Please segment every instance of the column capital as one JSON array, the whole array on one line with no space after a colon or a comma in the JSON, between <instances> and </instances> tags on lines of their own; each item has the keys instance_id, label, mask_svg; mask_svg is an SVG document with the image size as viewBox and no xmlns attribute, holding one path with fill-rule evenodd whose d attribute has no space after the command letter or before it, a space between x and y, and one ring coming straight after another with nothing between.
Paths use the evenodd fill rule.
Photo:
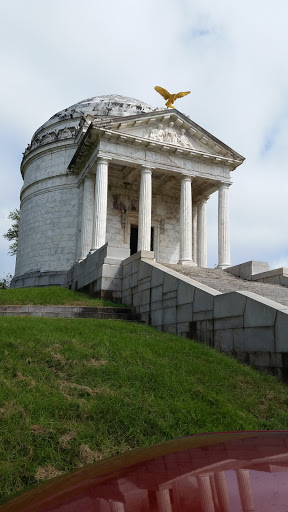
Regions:
<instances>
[{"instance_id":1,"label":"column capital","mask_svg":"<svg viewBox=\"0 0 288 512\"><path fill-rule=\"evenodd\" d=\"M97 157L96 163L98 164L99 163L103 163L108 164L109 160L111 160L111 158L108 159L104 157Z\"/></svg>"},{"instance_id":2,"label":"column capital","mask_svg":"<svg viewBox=\"0 0 288 512\"><path fill-rule=\"evenodd\" d=\"M155 167L143 165L143 166L140 167L139 170L141 174L145 172L145 173L149 173L152 174L152 172L155 168Z\"/></svg>"},{"instance_id":3,"label":"column capital","mask_svg":"<svg viewBox=\"0 0 288 512\"><path fill-rule=\"evenodd\" d=\"M109 161L113 159L112 158L107 156L106 154L99 152L98 153L96 157L96 164L99 163L107 163L107 165Z\"/></svg>"},{"instance_id":4,"label":"column capital","mask_svg":"<svg viewBox=\"0 0 288 512\"><path fill-rule=\"evenodd\" d=\"M196 199L195 197L195 201L198 202L207 202L207 201L210 197L211 196L200 195L199 196L198 195Z\"/></svg>"},{"instance_id":5,"label":"column capital","mask_svg":"<svg viewBox=\"0 0 288 512\"><path fill-rule=\"evenodd\" d=\"M87 172L84 176L83 174L82 181L84 182L86 180L94 180L95 178L95 172L91 173L93 172Z\"/></svg>"},{"instance_id":6,"label":"column capital","mask_svg":"<svg viewBox=\"0 0 288 512\"><path fill-rule=\"evenodd\" d=\"M188 174L182 173L181 176L181 181L187 180L188 181L192 182L193 176L192 176Z\"/></svg>"},{"instance_id":7,"label":"column capital","mask_svg":"<svg viewBox=\"0 0 288 512\"><path fill-rule=\"evenodd\" d=\"M228 183L229 182L219 182L219 186L218 189L223 188L229 188L232 184L232 182Z\"/></svg>"}]
</instances>

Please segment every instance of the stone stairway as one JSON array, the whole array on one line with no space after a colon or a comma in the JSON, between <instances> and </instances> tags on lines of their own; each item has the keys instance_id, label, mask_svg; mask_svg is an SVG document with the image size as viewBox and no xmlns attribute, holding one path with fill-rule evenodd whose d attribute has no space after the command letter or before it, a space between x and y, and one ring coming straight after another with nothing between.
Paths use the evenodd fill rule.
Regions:
<instances>
[{"instance_id":1,"label":"stone stairway","mask_svg":"<svg viewBox=\"0 0 288 512\"><path fill-rule=\"evenodd\" d=\"M249 281L239 278L219 269L212 269L197 267L192 267L173 264L162 264L166 267L223 293L234 291L249 291L288 307L288 288L279 285Z\"/></svg>"}]
</instances>

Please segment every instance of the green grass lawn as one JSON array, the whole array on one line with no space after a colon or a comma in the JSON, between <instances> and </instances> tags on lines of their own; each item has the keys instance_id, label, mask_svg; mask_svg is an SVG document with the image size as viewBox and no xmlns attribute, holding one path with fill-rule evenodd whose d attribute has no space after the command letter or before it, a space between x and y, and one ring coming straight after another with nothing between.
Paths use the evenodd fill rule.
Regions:
<instances>
[{"instance_id":1,"label":"green grass lawn","mask_svg":"<svg viewBox=\"0 0 288 512\"><path fill-rule=\"evenodd\" d=\"M0 305L54 305L77 306L101 307L122 306L109 301L96 299L82 293L72 291L62 287L50 286L50 287L9 289L0 290Z\"/></svg>"},{"instance_id":2,"label":"green grass lawn","mask_svg":"<svg viewBox=\"0 0 288 512\"><path fill-rule=\"evenodd\" d=\"M96 460L140 446L148 445L181 436L202 432L288 428L288 388L271 376L263 375L207 347L182 338L158 332L147 326L121 321L86 319L52 319L24 317L1 317L0 322L0 476L2 497L6 497L37 482Z\"/></svg>"}]
</instances>

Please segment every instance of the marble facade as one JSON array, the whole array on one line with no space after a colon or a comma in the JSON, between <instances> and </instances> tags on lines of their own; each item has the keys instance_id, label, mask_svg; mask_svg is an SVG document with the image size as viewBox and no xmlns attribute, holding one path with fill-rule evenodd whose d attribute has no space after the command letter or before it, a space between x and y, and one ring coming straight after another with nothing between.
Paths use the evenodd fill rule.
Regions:
<instances>
[{"instance_id":1,"label":"marble facade","mask_svg":"<svg viewBox=\"0 0 288 512\"><path fill-rule=\"evenodd\" d=\"M207 266L206 203L212 193L218 191L218 267L224 269L230 266L229 199L230 173L245 159L177 110L159 110L133 99L112 95L85 100L55 115L37 131L24 153L21 169L24 180L21 196L21 219L15 276L13 282L17 287L17 279L34 272L68 272L75 263L83 261L88 254L99 249L107 242L113 249L130 249L130 253L153 250L157 262Z\"/></svg>"}]
</instances>

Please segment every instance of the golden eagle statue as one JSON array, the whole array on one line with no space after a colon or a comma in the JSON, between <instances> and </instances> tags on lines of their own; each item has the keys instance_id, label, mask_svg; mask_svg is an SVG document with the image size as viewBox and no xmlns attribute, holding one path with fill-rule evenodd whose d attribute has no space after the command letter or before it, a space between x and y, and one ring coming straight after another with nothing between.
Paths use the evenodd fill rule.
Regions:
<instances>
[{"instance_id":1,"label":"golden eagle statue","mask_svg":"<svg viewBox=\"0 0 288 512\"><path fill-rule=\"evenodd\" d=\"M157 86L155 86L155 90L160 94L162 95L165 100L167 100L165 104L167 107L168 108L175 108L174 105L173 105L176 100L177 99L182 97L190 93L192 91L184 92L180 92L176 94L171 94L165 89L161 87Z\"/></svg>"}]
</instances>

